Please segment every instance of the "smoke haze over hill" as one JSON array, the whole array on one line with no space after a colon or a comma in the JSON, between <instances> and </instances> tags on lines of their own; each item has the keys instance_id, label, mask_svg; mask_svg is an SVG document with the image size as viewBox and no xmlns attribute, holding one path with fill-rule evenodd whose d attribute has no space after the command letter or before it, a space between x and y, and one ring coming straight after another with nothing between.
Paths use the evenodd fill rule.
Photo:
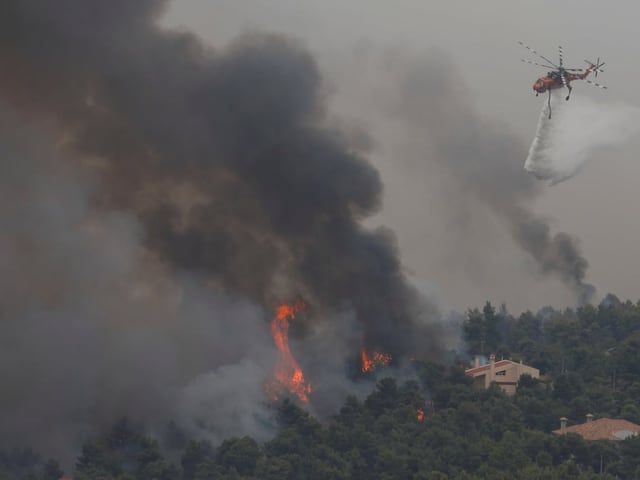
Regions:
<instances>
[{"instance_id":1,"label":"smoke haze over hill","mask_svg":"<svg viewBox=\"0 0 640 480\"><path fill-rule=\"evenodd\" d=\"M38 1L8 1L0 5L0 95L5 111L2 145L4 242L2 283L3 381L14 386L2 407L3 441L28 442L47 449L64 448L125 414L153 423L160 419L183 417L187 425L202 428L213 438L269 430L262 388L275 358L267 324L275 304L301 294L314 308L298 331L308 337L338 330L322 325L341 318L355 332L334 343L319 342L305 363L317 355L319 372L357 352L363 343L401 359L405 354L436 355L442 347L435 309L405 278L391 230L367 230L359 222L380 207L382 185L378 173L338 129L326 125L320 75L311 55L294 42L275 35L247 35L221 51L203 46L193 35L162 30L154 24L165 2L112 1L107 9L79 0L66 0L44 7ZM339 381L326 378L323 383L337 389ZM343 364L340 379L346 381Z\"/></svg>"},{"instance_id":2,"label":"smoke haze over hill","mask_svg":"<svg viewBox=\"0 0 640 480\"><path fill-rule=\"evenodd\" d=\"M0 408L0 443L28 443L63 458L87 438L125 414L161 431L167 418L214 441L246 433L263 440L271 433L271 413L263 391L277 357L268 328L276 304L302 296L310 308L291 325L291 348L314 387L310 408L327 413L362 386L348 377L361 346L389 353L398 365L408 358L438 358L451 345L435 303L415 286L402 259L395 231L366 222L381 211L384 179L372 161L383 153L375 129L355 128L333 115L328 86L312 52L296 40L279 34L248 32L222 45L208 46L193 34L158 26L168 2L152 0L109 2L108 7L80 0L62 0L45 5L35 0L8 0L0 4L0 209L4 227L0 240L0 343L0 380L11 387ZM587 301L593 290L586 280L587 262L574 236L558 232L529 206L541 193L540 186L521 169L526 147L508 127L479 113L461 76L445 53L420 59L399 54L368 77L384 94L359 84L363 95L402 132L403 150L423 160L416 179L434 176L439 198L431 207L447 220L446 253L465 263L495 249L492 235L508 238L544 278L559 279L579 302ZM404 210L404 220L431 226L419 199ZM421 248L445 256L427 241Z\"/></svg>"}]
</instances>

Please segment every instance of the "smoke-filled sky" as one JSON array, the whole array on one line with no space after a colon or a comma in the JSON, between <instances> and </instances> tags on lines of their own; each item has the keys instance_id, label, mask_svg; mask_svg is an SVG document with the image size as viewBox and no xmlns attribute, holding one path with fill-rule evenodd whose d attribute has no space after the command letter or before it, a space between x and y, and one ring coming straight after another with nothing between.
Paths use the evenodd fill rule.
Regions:
<instances>
[{"instance_id":1,"label":"smoke-filled sky","mask_svg":"<svg viewBox=\"0 0 640 480\"><path fill-rule=\"evenodd\" d=\"M616 13L575 2L529 12L512 4L452 2L438 8L418 1L353 1L347 2L114 0L104 5L78 0L10 0L0 3L0 184L2 232L0 239L0 382L11 387L0 401L0 447L22 441L69 460L80 443L122 415L129 415L158 430L170 418L189 431L217 440L229 435L269 435L269 414L262 388L277 357L269 332L269 320L276 303L303 297L310 307L291 327L292 350L314 387L310 408L327 413L358 387L347 375L361 346L393 354L395 359L436 357L452 344L442 326L442 311L479 306L486 300L505 302L512 312L549 304L562 307L593 299L594 288L634 299L639 227L627 209L634 205L637 171L632 144L622 144L589 164L569 181L551 189L522 170L542 102L530 93L537 71L519 62L518 37L546 52L562 40L568 60L599 55L609 61L611 101L634 104L624 50L632 16ZM573 95L605 96L578 85ZM598 42L594 30L618 34Z\"/></svg>"},{"instance_id":2,"label":"smoke-filled sky","mask_svg":"<svg viewBox=\"0 0 640 480\"><path fill-rule=\"evenodd\" d=\"M383 192L382 177L367 158L367 146L330 115L321 75L313 56L296 40L277 34L249 33L220 49L204 44L194 34L171 31L156 25L167 2L116 0L101 8L83 0L66 0L45 6L37 0L18 0L0 3L0 153L2 208L0 319L2 330L0 381L9 388L0 405L0 448L23 443L69 458L79 443L125 414L158 431L171 419L191 433L218 441L226 436L248 434L264 438L270 426L263 386L271 376L275 357L268 324L277 304L303 297L310 307L291 328L292 347L313 386L310 408L331 412L355 386L349 376L361 347L391 354L397 366L410 357L434 358L447 347L436 306L408 279L392 229L364 225L364 220L379 210Z\"/></svg>"},{"instance_id":3,"label":"smoke-filled sky","mask_svg":"<svg viewBox=\"0 0 640 480\"><path fill-rule=\"evenodd\" d=\"M542 275L490 212L480 212L463 199L465 191L455 192L461 197L452 203L464 204L452 219L450 195L441 195L434 190L445 189L432 165L423 160L424 148L415 151L415 134L411 139L400 122L388 115L388 103L400 87L398 69L410 69L420 62L428 63L434 47L452 64L454 80L464 90L466 107L489 125L504 127L527 150L534 136L542 100L534 96L530 85L546 71L520 62L521 58L536 60L515 42L521 39L554 60L558 44L563 44L566 64L583 68L585 60L601 56L607 63L604 74L597 77L610 88L606 92L576 81L574 96L587 96L598 102L637 106L638 98L634 80L640 72L640 66L634 61L638 6L632 1L617 2L615 8L599 1L488 2L352 1L290 1L176 0L163 22L194 30L214 44L223 44L245 30L283 31L299 39L316 55L330 92L332 109L358 124L373 137L373 159L382 174L385 190L383 211L374 221L395 228L404 263L415 273L416 280L438 294L446 307L463 308L485 301L505 302L513 312L549 303L560 308L575 301L553 276ZM636 283L640 262L634 248L640 241L640 224L631 213L637 197L635 180L640 173L636 152L640 151L638 140L606 150L588 163L576 177L556 187L544 187L526 201L532 212L545 218L552 232L565 232L577 238L584 257L589 263L586 280L598 289L598 297L609 291L634 300L637 296ZM434 87L425 83L412 91L414 96L430 95ZM511 179L492 171L498 185ZM524 166L525 155L512 159L516 167ZM395 57L395 66L380 60L382 56ZM402 67L398 58L412 57ZM463 230L450 223L467 224Z\"/></svg>"}]
</instances>

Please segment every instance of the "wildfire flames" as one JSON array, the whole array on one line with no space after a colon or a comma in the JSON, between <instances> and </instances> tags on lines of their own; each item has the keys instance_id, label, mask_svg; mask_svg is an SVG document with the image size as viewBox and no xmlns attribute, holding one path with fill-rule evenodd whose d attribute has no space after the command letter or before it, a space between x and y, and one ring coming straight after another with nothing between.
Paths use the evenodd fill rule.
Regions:
<instances>
[{"instance_id":1,"label":"wildfire flames","mask_svg":"<svg viewBox=\"0 0 640 480\"><path fill-rule=\"evenodd\" d=\"M369 355L363 346L361 350L361 354L362 372L371 372L375 370L379 367L383 367L389 365L392 359L391 355L383 353L377 352L372 353L374 354Z\"/></svg>"},{"instance_id":2,"label":"wildfire flames","mask_svg":"<svg viewBox=\"0 0 640 480\"><path fill-rule=\"evenodd\" d=\"M276 346L279 352L279 356L274 371L273 378L265 387L267 395L274 401L282 397L283 393L287 391L297 396L301 401L308 403L312 387L305 378L302 370L289 349L289 322L294 319L297 313L306 309L306 304L300 300L299 302L279 305L275 311L275 315L271 322L271 332ZM360 353L362 372L372 372L379 368L389 366L393 357L389 354L378 352L368 353L366 349L362 347ZM426 402L425 408L417 407L416 412L417 421L422 422L428 419L433 413L433 406L432 402Z\"/></svg>"},{"instance_id":3,"label":"wildfire flames","mask_svg":"<svg viewBox=\"0 0 640 480\"><path fill-rule=\"evenodd\" d=\"M304 402L308 402L308 395L312 390L311 386L305 379L302 371L290 350L288 340L289 320L294 319L296 313L306 308L306 305L302 302L291 304L281 304L276 309L276 314L271 323L271 331L274 341L279 352L279 358L276 364L273 381L266 388L268 396L276 401L280 397L285 389L294 394Z\"/></svg>"},{"instance_id":4,"label":"wildfire flames","mask_svg":"<svg viewBox=\"0 0 640 480\"><path fill-rule=\"evenodd\" d=\"M435 415L435 408L432 400L425 403L425 408L417 407L416 410L416 417L419 422L425 421L429 419Z\"/></svg>"}]
</instances>

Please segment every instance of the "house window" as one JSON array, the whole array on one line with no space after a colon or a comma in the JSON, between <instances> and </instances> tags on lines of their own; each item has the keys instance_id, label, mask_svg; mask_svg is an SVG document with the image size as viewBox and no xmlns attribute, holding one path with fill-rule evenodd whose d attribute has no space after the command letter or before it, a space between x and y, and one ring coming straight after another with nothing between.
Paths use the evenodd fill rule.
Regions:
<instances>
[{"instance_id":1,"label":"house window","mask_svg":"<svg viewBox=\"0 0 640 480\"><path fill-rule=\"evenodd\" d=\"M506 370L500 370L502 371L498 371L494 374L497 376L506 376Z\"/></svg>"}]
</instances>

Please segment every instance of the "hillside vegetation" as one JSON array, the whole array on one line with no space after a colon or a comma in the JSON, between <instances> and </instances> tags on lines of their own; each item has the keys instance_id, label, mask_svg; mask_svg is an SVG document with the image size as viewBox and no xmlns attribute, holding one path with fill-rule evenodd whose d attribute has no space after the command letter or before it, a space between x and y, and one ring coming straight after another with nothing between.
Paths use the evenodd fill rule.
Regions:
<instances>
[{"instance_id":1,"label":"hillside vegetation","mask_svg":"<svg viewBox=\"0 0 640 480\"><path fill-rule=\"evenodd\" d=\"M136 430L126 419L118 422L108 434L85 445L77 460L74 480L196 480L231 479L292 480L491 479L585 479L640 478L640 437L617 442L584 440L575 434L559 436L549 433L559 427L559 417L568 417L569 424L582 423L587 412L599 417L623 418L640 424L640 304L624 303L610 295L597 307L588 306L560 312L547 307L535 314L528 311L516 317L487 303L482 310L470 310L461 328L470 351L520 360L541 370L542 380L522 377L512 398L495 386L487 390L476 387L464 371L470 359L460 355L453 366L419 361L413 364L415 380L400 382L392 378L380 378L371 394L363 401L349 396L333 418L321 423L292 401L284 400L275 412L280 431L267 443L259 444L250 437L228 439L216 447L201 439L182 438L170 448L159 447L167 439L153 439ZM62 474L54 460L46 462L29 450L10 450L0 456L0 479L57 480Z\"/></svg>"}]
</instances>

